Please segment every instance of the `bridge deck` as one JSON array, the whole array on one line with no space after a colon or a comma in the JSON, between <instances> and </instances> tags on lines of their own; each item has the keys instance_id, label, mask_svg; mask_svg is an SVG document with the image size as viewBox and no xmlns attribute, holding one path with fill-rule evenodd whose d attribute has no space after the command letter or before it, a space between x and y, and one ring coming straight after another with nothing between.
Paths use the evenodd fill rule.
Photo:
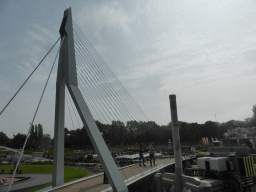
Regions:
<instances>
[{"instance_id":1,"label":"bridge deck","mask_svg":"<svg viewBox=\"0 0 256 192\"><path fill-rule=\"evenodd\" d=\"M136 181L136 180L144 177L172 163L174 163L174 159L168 159L170 158L166 159L157 159L156 162L156 166L151 167L149 162L146 163L147 167L137 165L137 164L130 167L124 168L120 171L121 174L127 185L128 185ZM51 191L58 192L56 191L67 192L71 191L74 192L80 192L84 191L88 192L103 191L103 190L107 191L109 190L105 190L111 187L110 184L103 184L103 174L85 180L83 179L82 181L71 184L72 182L69 183L69 185L65 184L64 187L59 188L57 187L54 188L50 187L46 189L42 190L43 191Z\"/></svg>"}]
</instances>

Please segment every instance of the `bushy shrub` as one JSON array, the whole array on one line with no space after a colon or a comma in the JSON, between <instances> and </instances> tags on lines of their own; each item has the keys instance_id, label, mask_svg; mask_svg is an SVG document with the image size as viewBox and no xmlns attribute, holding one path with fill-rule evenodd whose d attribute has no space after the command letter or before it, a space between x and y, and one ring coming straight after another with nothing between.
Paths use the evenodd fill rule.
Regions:
<instances>
[{"instance_id":1,"label":"bushy shrub","mask_svg":"<svg viewBox=\"0 0 256 192\"><path fill-rule=\"evenodd\" d=\"M87 159L83 156L80 156L78 159L78 162L83 162Z\"/></svg>"},{"instance_id":2,"label":"bushy shrub","mask_svg":"<svg viewBox=\"0 0 256 192\"><path fill-rule=\"evenodd\" d=\"M6 172L5 171L3 168L1 171L2 174Z\"/></svg>"},{"instance_id":3,"label":"bushy shrub","mask_svg":"<svg viewBox=\"0 0 256 192\"><path fill-rule=\"evenodd\" d=\"M71 163L68 161L67 160L64 164L64 166L70 166Z\"/></svg>"},{"instance_id":4,"label":"bushy shrub","mask_svg":"<svg viewBox=\"0 0 256 192\"><path fill-rule=\"evenodd\" d=\"M88 155L87 157L87 161L90 162L92 162L93 158L93 155Z\"/></svg>"},{"instance_id":5,"label":"bushy shrub","mask_svg":"<svg viewBox=\"0 0 256 192\"><path fill-rule=\"evenodd\" d=\"M21 174L22 174L22 171L20 169L18 173Z\"/></svg>"},{"instance_id":6,"label":"bushy shrub","mask_svg":"<svg viewBox=\"0 0 256 192\"><path fill-rule=\"evenodd\" d=\"M197 152L196 157L205 157L205 154L199 153L198 154Z\"/></svg>"},{"instance_id":7,"label":"bushy shrub","mask_svg":"<svg viewBox=\"0 0 256 192\"><path fill-rule=\"evenodd\" d=\"M200 150L200 151L205 152L207 152L208 148L206 147L201 149Z\"/></svg>"},{"instance_id":8,"label":"bushy shrub","mask_svg":"<svg viewBox=\"0 0 256 192\"><path fill-rule=\"evenodd\" d=\"M13 170L11 168L10 173L13 173Z\"/></svg>"},{"instance_id":9,"label":"bushy shrub","mask_svg":"<svg viewBox=\"0 0 256 192\"><path fill-rule=\"evenodd\" d=\"M100 171L98 167L97 169L96 167L92 169L93 174L94 173L98 173Z\"/></svg>"}]
</instances>

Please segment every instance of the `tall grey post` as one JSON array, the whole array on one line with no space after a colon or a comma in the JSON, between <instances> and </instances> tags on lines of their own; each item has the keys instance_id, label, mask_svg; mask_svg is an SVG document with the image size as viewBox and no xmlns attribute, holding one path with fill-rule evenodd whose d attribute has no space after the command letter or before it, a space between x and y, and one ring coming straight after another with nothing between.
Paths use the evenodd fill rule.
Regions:
<instances>
[{"instance_id":1,"label":"tall grey post","mask_svg":"<svg viewBox=\"0 0 256 192\"><path fill-rule=\"evenodd\" d=\"M178 121L177 108L176 99L176 95L169 95L171 112L172 127L173 143L173 148L175 160L175 192L181 192L183 191L181 175L183 173L182 162L181 150L180 141L179 128Z\"/></svg>"},{"instance_id":2,"label":"tall grey post","mask_svg":"<svg viewBox=\"0 0 256 192\"><path fill-rule=\"evenodd\" d=\"M60 34L63 40L62 46L60 51L57 81L56 98L55 132L54 139L54 155L53 186L58 186L63 184L64 174L64 119L65 89L65 85L66 85L82 121L85 126L87 132L95 150L108 178L111 185L114 191L123 192L128 192L127 187L116 165L112 156L109 151L103 138L95 122L87 105L84 100L80 90L78 86L77 78L76 65L74 44L73 31L71 8L65 10L63 19L60 30Z\"/></svg>"}]
</instances>

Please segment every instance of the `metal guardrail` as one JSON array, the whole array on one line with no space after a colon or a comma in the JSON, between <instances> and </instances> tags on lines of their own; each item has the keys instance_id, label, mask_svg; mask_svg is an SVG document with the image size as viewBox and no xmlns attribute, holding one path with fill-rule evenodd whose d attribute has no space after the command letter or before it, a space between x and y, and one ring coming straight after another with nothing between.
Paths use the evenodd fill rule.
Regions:
<instances>
[{"instance_id":1,"label":"metal guardrail","mask_svg":"<svg viewBox=\"0 0 256 192\"><path fill-rule=\"evenodd\" d=\"M187 189L185 190L189 189L196 192L211 192L213 191L213 187L210 183L198 180L197 178L189 177L191 176L182 175L182 185ZM175 174L173 173L157 173L155 176L156 188L156 192L163 192L165 188L165 191L170 191L168 190L174 191L174 187L175 183L174 178L175 180Z\"/></svg>"}]
</instances>

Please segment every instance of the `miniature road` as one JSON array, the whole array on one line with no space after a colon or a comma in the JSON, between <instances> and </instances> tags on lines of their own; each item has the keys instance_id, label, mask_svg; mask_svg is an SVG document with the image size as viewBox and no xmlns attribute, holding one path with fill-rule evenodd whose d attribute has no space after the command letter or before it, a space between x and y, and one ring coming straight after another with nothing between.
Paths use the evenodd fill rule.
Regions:
<instances>
[{"instance_id":1,"label":"miniature road","mask_svg":"<svg viewBox=\"0 0 256 192\"><path fill-rule=\"evenodd\" d=\"M111 187L110 184L103 184L103 175L99 175L99 176L89 179L70 185L65 187L54 190L54 192L60 191L61 192L71 192L69 191L76 192L84 192L82 191L90 192L101 191ZM146 171L150 169L157 168L159 165L169 163L174 162L174 161L173 157L172 159L160 159L156 160L156 166L151 167L149 162L146 163L147 166L142 166L136 165L122 169L120 172L121 173L124 180L128 179Z\"/></svg>"}]
</instances>

